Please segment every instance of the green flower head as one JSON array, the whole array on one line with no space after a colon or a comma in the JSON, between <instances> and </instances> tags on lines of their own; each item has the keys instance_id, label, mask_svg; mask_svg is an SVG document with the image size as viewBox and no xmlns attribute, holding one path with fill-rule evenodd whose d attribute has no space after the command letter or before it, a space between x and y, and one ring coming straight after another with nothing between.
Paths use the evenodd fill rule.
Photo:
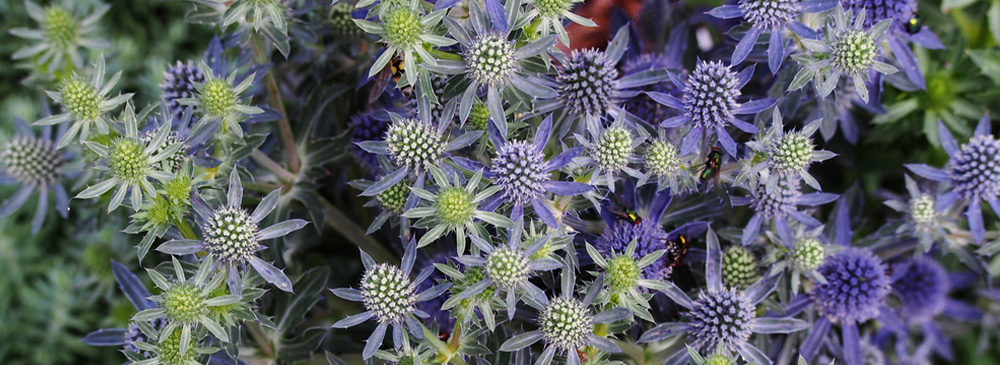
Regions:
<instances>
[{"instance_id":1,"label":"green flower head","mask_svg":"<svg viewBox=\"0 0 1000 365\"><path fill-rule=\"evenodd\" d=\"M176 100L182 105L190 105L195 107L195 113L200 117L199 122L214 121L220 122L222 126L221 131L229 132L238 137L243 137L243 130L239 123L249 115L260 114L264 112L262 109L246 104L242 96L253 84L255 78L255 74L248 75L237 85L237 72L232 72L226 77L216 74L206 63L202 62L199 67L205 76L205 81L194 85L197 92L194 98L184 98Z\"/></svg>"},{"instance_id":2,"label":"green flower head","mask_svg":"<svg viewBox=\"0 0 1000 365\"><path fill-rule=\"evenodd\" d=\"M121 75L121 71L117 72L106 84L104 80L105 72L105 62L102 54L95 64L92 78L86 79L76 74L64 80L58 92L47 92L50 98L63 107L64 113L56 114L36 121L34 125L52 125L68 122L73 123L58 142L57 147L62 149L79 136L81 141L87 140L90 136L91 129L95 129L101 134L109 134L109 121L106 114L132 98L132 93L124 94L108 99L108 95L117 83Z\"/></svg>"},{"instance_id":3,"label":"green flower head","mask_svg":"<svg viewBox=\"0 0 1000 365\"><path fill-rule=\"evenodd\" d=\"M37 43L20 49L11 56L14 60L31 59L46 74L54 72L69 72L84 65L81 49L86 50L106 48L109 43L94 36L98 22L111 6L103 3L92 9L91 13L80 20L73 12L74 0L61 0L43 8L32 1L25 1L27 15L40 24L40 29L17 28L9 30L12 35Z\"/></svg>"}]
</instances>

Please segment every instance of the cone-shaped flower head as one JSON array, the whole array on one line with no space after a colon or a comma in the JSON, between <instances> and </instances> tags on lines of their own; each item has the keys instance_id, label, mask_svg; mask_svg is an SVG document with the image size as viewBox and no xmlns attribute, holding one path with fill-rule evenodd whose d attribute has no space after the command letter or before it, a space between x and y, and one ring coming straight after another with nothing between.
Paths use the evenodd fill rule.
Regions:
<instances>
[{"instance_id":1,"label":"cone-shaped flower head","mask_svg":"<svg viewBox=\"0 0 1000 365\"><path fill-rule=\"evenodd\" d=\"M883 20L892 20L894 26L903 29L906 23L915 16L918 5L916 0L839 0L845 9L853 10L856 17L862 12L865 12L864 23L864 27L870 27Z\"/></svg>"},{"instance_id":2,"label":"cone-shaped flower head","mask_svg":"<svg viewBox=\"0 0 1000 365\"><path fill-rule=\"evenodd\" d=\"M566 63L559 68L559 73L557 77L560 97L576 114L601 116L615 104L616 79L618 78L618 72L614 63L609 61L605 52L591 49L573 51Z\"/></svg>"},{"instance_id":3,"label":"cone-shaped flower head","mask_svg":"<svg viewBox=\"0 0 1000 365\"><path fill-rule=\"evenodd\" d=\"M34 125L50 125L71 122L71 126L58 142L58 148L64 147L79 136L82 141L89 138L91 129L95 127L100 134L109 134L109 121L105 115L130 99L133 94L119 95L109 99L108 95L116 84L121 75L121 71L115 74L108 82L104 82L105 72L105 61L102 55L97 61L91 78L86 79L76 74L63 80L58 92L46 92L52 99L63 107L64 113L46 117L36 121Z\"/></svg>"},{"instance_id":4,"label":"cone-shaped flower head","mask_svg":"<svg viewBox=\"0 0 1000 365\"><path fill-rule=\"evenodd\" d=\"M802 195L800 191L800 180L795 178L777 179L776 189L769 192L764 185L759 185L752 191L751 196L750 207L755 211L761 214L766 218L782 217L795 210L798 198Z\"/></svg>"},{"instance_id":5,"label":"cone-shaped flower head","mask_svg":"<svg viewBox=\"0 0 1000 365\"><path fill-rule=\"evenodd\" d=\"M410 49L416 47L421 40L420 38L424 31L424 27L420 20L421 15L417 11L405 6L393 6L383 18L384 36L384 41L391 47L402 49Z\"/></svg>"},{"instance_id":6,"label":"cone-shaped flower head","mask_svg":"<svg viewBox=\"0 0 1000 365\"><path fill-rule=\"evenodd\" d=\"M799 0L739 0L738 5L743 14L744 19L753 25L768 29L783 27L787 22L795 20L798 14Z\"/></svg>"},{"instance_id":7,"label":"cone-shaped flower head","mask_svg":"<svg viewBox=\"0 0 1000 365\"><path fill-rule=\"evenodd\" d=\"M228 206L223 206L212 213L202 227L204 234L204 240L209 251L217 256L221 261L244 266L256 252L263 248L258 241L258 226L243 208Z\"/></svg>"},{"instance_id":8,"label":"cone-shaped flower head","mask_svg":"<svg viewBox=\"0 0 1000 365\"><path fill-rule=\"evenodd\" d=\"M757 259L751 251L741 246L731 246L724 251L722 261L722 272L723 284L740 289L744 289L759 279L759 273L757 269Z\"/></svg>"},{"instance_id":9,"label":"cone-shaped flower head","mask_svg":"<svg viewBox=\"0 0 1000 365\"><path fill-rule=\"evenodd\" d=\"M588 334L592 333L593 317L589 309L585 307L581 301L572 297L556 297L542 311L539 316L539 323L545 342L562 350L573 351L585 345Z\"/></svg>"},{"instance_id":10,"label":"cone-shaped flower head","mask_svg":"<svg viewBox=\"0 0 1000 365\"><path fill-rule=\"evenodd\" d=\"M726 126L734 117L734 112L739 105L737 98L741 95L737 74L720 61L705 62L701 61L697 65L695 70L688 79L684 92L683 102L686 116L693 122L696 127L712 130Z\"/></svg>"},{"instance_id":11,"label":"cone-shaped flower head","mask_svg":"<svg viewBox=\"0 0 1000 365\"><path fill-rule=\"evenodd\" d=\"M791 253L791 259L793 267L801 272L809 272L818 269L825 260L826 256L825 250L821 241L815 238L807 237L796 241Z\"/></svg>"},{"instance_id":12,"label":"cone-shaped flower head","mask_svg":"<svg viewBox=\"0 0 1000 365\"><path fill-rule=\"evenodd\" d=\"M402 214L404 210L407 197L409 196L409 185L404 181L403 181L394 185L388 189L375 196L376 200L384 210L397 214Z\"/></svg>"},{"instance_id":13,"label":"cone-shaped flower head","mask_svg":"<svg viewBox=\"0 0 1000 365\"><path fill-rule=\"evenodd\" d=\"M176 64L168 66L166 70L163 74L163 81L160 85L162 92L162 96L174 117L179 117L183 111L183 106L180 104L179 99L190 98L194 98L197 92L195 85L200 84L205 82L205 76L203 72L190 61L184 63L178 60Z\"/></svg>"},{"instance_id":14,"label":"cone-shaped flower head","mask_svg":"<svg viewBox=\"0 0 1000 365\"><path fill-rule=\"evenodd\" d=\"M398 267L382 263L365 271L361 282L360 289L366 311L372 312L379 322L402 323L405 317L415 312L415 300L414 296L416 289L409 277L402 272Z\"/></svg>"},{"instance_id":15,"label":"cone-shaped flower head","mask_svg":"<svg viewBox=\"0 0 1000 365\"><path fill-rule=\"evenodd\" d=\"M480 84L493 88L500 88L507 84L511 76L517 69L514 44L501 34L492 32L481 35L473 41L465 53L464 58L470 74Z\"/></svg>"},{"instance_id":16,"label":"cone-shaped flower head","mask_svg":"<svg viewBox=\"0 0 1000 365\"><path fill-rule=\"evenodd\" d=\"M910 218L918 225L929 225L935 223L937 218L937 213L935 209L935 198L928 194L921 194L910 199L907 205Z\"/></svg>"},{"instance_id":17,"label":"cone-shaped flower head","mask_svg":"<svg viewBox=\"0 0 1000 365\"><path fill-rule=\"evenodd\" d=\"M39 23L40 29L17 28L9 30L13 35L36 43L20 49L11 56L14 60L31 59L47 74L54 72L59 76L58 71L70 72L75 67L81 67L84 63L81 50L101 49L107 47L108 42L93 36L99 20L109 9L111 5L101 4L93 8L93 12L82 19L78 19L71 11L76 7L72 0L54 1L44 8L31 1L24 1L28 16Z\"/></svg>"},{"instance_id":18,"label":"cone-shaped flower head","mask_svg":"<svg viewBox=\"0 0 1000 365\"><path fill-rule=\"evenodd\" d=\"M848 74L860 74L867 71L873 64L877 55L875 40L869 33L861 30L851 29L843 30L836 34L831 53L836 67Z\"/></svg>"},{"instance_id":19,"label":"cone-shaped flower head","mask_svg":"<svg viewBox=\"0 0 1000 365\"><path fill-rule=\"evenodd\" d=\"M746 342L752 333L752 320L756 317L755 308L751 301L740 292L733 289L725 289L715 292L706 292L702 291L690 312L690 327L689 334L693 337L695 346L703 351L708 351L720 345L728 351L736 351L738 346Z\"/></svg>"},{"instance_id":20,"label":"cone-shaped flower head","mask_svg":"<svg viewBox=\"0 0 1000 365\"><path fill-rule=\"evenodd\" d=\"M953 190L962 197L973 200L986 199L995 199L1000 193L1000 142L991 135L976 135L965 144L953 155L948 172L954 183Z\"/></svg>"},{"instance_id":21,"label":"cone-shaped flower head","mask_svg":"<svg viewBox=\"0 0 1000 365\"><path fill-rule=\"evenodd\" d=\"M680 159L679 153L679 149L672 143L663 139L654 139L646 148L643 156L644 164L648 173L653 176L658 177L665 177L674 176L685 167Z\"/></svg>"},{"instance_id":22,"label":"cone-shaped flower head","mask_svg":"<svg viewBox=\"0 0 1000 365\"><path fill-rule=\"evenodd\" d=\"M551 172L547 171L543 152L527 142L523 141L513 141L497 147L497 155L492 162L492 172L496 175L494 179L504 193L505 198L517 204L528 205L536 198L545 193L543 182L549 180Z\"/></svg>"},{"instance_id":23,"label":"cone-shaped flower head","mask_svg":"<svg viewBox=\"0 0 1000 365\"><path fill-rule=\"evenodd\" d=\"M848 248L843 251L830 257L820 266L819 271L827 281L816 286L812 294L816 306L820 313L832 320L837 321L861 323L877 316L890 288L890 280L886 273L882 261L866 249Z\"/></svg>"},{"instance_id":24,"label":"cone-shaped flower head","mask_svg":"<svg viewBox=\"0 0 1000 365\"><path fill-rule=\"evenodd\" d=\"M427 164L435 165L446 149L442 135L431 125L415 119L406 118L394 120L386 133L385 138L390 158L396 165L414 172L422 171Z\"/></svg>"},{"instance_id":25,"label":"cone-shaped flower head","mask_svg":"<svg viewBox=\"0 0 1000 365\"><path fill-rule=\"evenodd\" d=\"M237 84L238 77L237 72L230 72L228 76L224 75L225 69L215 70L203 61L199 66L203 76L203 82L193 84L197 92L193 97L176 99L178 103L185 106L192 105L201 121L219 121L221 125L221 131L231 133L238 137L243 137L243 129L240 123L246 116L265 113L262 109L245 104L246 100L242 96L254 84L256 74L244 75Z\"/></svg>"},{"instance_id":26,"label":"cone-shaped flower head","mask_svg":"<svg viewBox=\"0 0 1000 365\"><path fill-rule=\"evenodd\" d=\"M40 190L44 190L56 184L62 177L60 169L65 162L63 154L55 148L54 143L49 140L32 136L19 136L0 146L0 165L5 173L23 186L27 186Z\"/></svg>"},{"instance_id":27,"label":"cone-shaped flower head","mask_svg":"<svg viewBox=\"0 0 1000 365\"><path fill-rule=\"evenodd\" d=\"M504 245L497 248L488 254L486 258L485 271L487 276L499 287L505 290L512 290L521 286L528 278L531 271L529 268L529 259L522 248L512 246Z\"/></svg>"}]
</instances>

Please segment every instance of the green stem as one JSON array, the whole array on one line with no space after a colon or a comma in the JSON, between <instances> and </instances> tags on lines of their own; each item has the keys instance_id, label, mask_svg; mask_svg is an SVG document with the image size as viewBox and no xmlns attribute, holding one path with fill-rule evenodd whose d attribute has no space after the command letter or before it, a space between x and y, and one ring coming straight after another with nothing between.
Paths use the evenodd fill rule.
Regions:
<instances>
[{"instance_id":1,"label":"green stem","mask_svg":"<svg viewBox=\"0 0 1000 365\"><path fill-rule=\"evenodd\" d=\"M251 154L251 158L256 162L269 171L273 173L284 182L293 183L297 181L297 177L295 175L284 168L265 154L259 150L254 150Z\"/></svg>"},{"instance_id":2,"label":"green stem","mask_svg":"<svg viewBox=\"0 0 1000 365\"><path fill-rule=\"evenodd\" d=\"M187 222L186 220L181 219L176 222L176 225L185 239L194 240L198 239L193 230Z\"/></svg>"},{"instance_id":3,"label":"green stem","mask_svg":"<svg viewBox=\"0 0 1000 365\"><path fill-rule=\"evenodd\" d=\"M298 173L300 169L300 163L297 149L284 104L275 78L272 72L268 72L264 77L265 86L274 108L278 111L281 116L278 121L278 125L282 143L285 149L289 166L289 170L293 173ZM259 36L254 32L252 35L251 44L258 63L263 64L268 62L268 56L264 53L262 44Z\"/></svg>"},{"instance_id":4,"label":"green stem","mask_svg":"<svg viewBox=\"0 0 1000 365\"><path fill-rule=\"evenodd\" d=\"M398 263L399 259L396 255L390 252L371 237L366 234L365 230L358 225L339 209L324 198L319 197L324 209L326 224L331 227L368 254L378 262Z\"/></svg>"}]
</instances>

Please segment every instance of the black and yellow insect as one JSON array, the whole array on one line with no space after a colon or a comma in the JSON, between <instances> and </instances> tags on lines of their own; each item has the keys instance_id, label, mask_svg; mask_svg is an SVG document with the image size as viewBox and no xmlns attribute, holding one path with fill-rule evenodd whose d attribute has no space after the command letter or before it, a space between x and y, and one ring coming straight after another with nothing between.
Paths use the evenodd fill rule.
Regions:
<instances>
[{"instance_id":1,"label":"black and yellow insect","mask_svg":"<svg viewBox=\"0 0 1000 365\"><path fill-rule=\"evenodd\" d=\"M671 269L683 263L684 258L685 258L689 248L689 242L684 235L679 235L676 240L669 240L664 243L664 248L666 252L663 257L669 262L668 267Z\"/></svg>"},{"instance_id":2,"label":"black and yellow insect","mask_svg":"<svg viewBox=\"0 0 1000 365\"><path fill-rule=\"evenodd\" d=\"M699 178L702 183L706 182L709 180L718 179L721 168L721 159L722 155L721 150L717 147L713 147L712 151L708 155L706 161L703 165L702 171L699 174Z\"/></svg>"},{"instance_id":3,"label":"black and yellow insect","mask_svg":"<svg viewBox=\"0 0 1000 365\"><path fill-rule=\"evenodd\" d=\"M914 34L920 31L922 27L922 23L921 19L916 16L914 16L907 21L905 25L906 31L910 34Z\"/></svg>"},{"instance_id":4,"label":"black and yellow insect","mask_svg":"<svg viewBox=\"0 0 1000 365\"><path fill-rule=\"evenodd\" d=\"M379 73L374 80L374 83L369 96L369 102L375 102L381 95L384 91L390 80L398 87L401 79L405 74L405 60L398 54L393 56L383 69ZM412 96L413 92L413 87L410 85L400 88L400 92L404 98L408 98Z\"/></svg>"}]
</instances>

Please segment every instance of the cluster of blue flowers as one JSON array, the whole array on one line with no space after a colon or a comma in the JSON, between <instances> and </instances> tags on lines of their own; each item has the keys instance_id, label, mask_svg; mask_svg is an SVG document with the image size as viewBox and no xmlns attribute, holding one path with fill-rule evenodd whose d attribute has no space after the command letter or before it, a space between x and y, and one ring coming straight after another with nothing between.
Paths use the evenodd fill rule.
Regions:
<instances>
[{"instance_id":1,"label":"cluster of blue flowers","mask_svg":"<svg viewBox=\"0 0 1000 365\"><path fill-rule=\"evenodd\" d=\"M78 19L71 4L25 5L39 28L11 31L30 43L14 57L35 64L27 84L40 88L61 113L43 113L33 124L17 123L18 135L0 144L3 179L21 187L0 206L0 217L9 216L38 195L31 226L37 233L46 223L52 193L59 216L72 219L70 205L132 220L120 230L136 237L138 261L110 262L116 281L136 310L126 327L96 330L83 339L90 345L119 347L132 364L292 362L316 355L338 362L599 364L663 362L667 364L918 363L954 360L949 324L998 317L990 260L1000 249L995 214L1000 211L1000 142L991 133L991 115L982 116L971 139L960 144L943 122L936 131L947 162L899 166L908 193L884 201L894 211L883 225L859 220L864 202L858 187L839 193L823 191L824 180L846 168L836 160L858 141L859 125L846 115L881 110L883 88L918 90L927 86L912 47L945 48L935 34L916 20L917 0L743 0L709 9L652 0L649 5L682 15L660 44L640 24L616 20L605 48L576 49L578 30L598 24L576 13L575 0L361 0L357 1L191 0L187 21L217 30L202 59L169 63L154 103L136 107L137 95L115 91L122 72L110 73L99 43L87 37L108 6ZM350 257L335 279L308 269L322 264L306 252L324 244ZM706 29L725 32L714 39Z\"/></svg>"}]
</instances>

